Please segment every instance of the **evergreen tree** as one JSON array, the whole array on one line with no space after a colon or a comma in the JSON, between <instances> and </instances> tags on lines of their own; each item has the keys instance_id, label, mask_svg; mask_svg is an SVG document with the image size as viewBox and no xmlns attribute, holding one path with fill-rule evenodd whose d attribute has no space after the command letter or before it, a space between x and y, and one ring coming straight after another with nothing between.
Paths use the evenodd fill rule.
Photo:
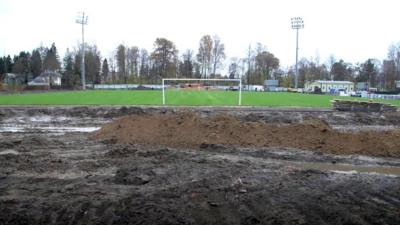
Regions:
<instances>
[{"instance_id":1,"label":"evergreen tree","mask_svg":"<svg viewBox=\"0 0 400 225\"><path fill-rule=\"evenodd\" d=\"M30 56L29 52L27 52L22 51L19 55L14 57L14 63L12 68L12 72L16 74L19 74L24 76L24 81L25 83L29 82L30 78L30 65L29 60L30 62Z\"/></svg>"},{"instance_id":2,"label":"evergreen tree","mask_svg":"<svg viewBox=\"0 0 400 225\"><path fill-rule=\"evenodd\" d=\"M107 59L104 59L102 66L102 70L101 74L102 76L102 83L104 83L108 81L109 68Z\"/></svg>"},{"instance_id":3,"label":"evergreen tree","mask_svg":"<svg viewBox=\"0 0 400 225\"><path fill-rule=\"evenodd\" d=\"M116 58L118 70L118 80L120 81L124 81L122 82L127 83L126 64L126 48L124 45L120 44L117 48L116 53Z\"/></svg>"},{"instance_id":4,"label":"evergreen tree","mask_svg":"<svg viewBox=\"0 0 400 225\"><path fill-rule=\"evenodd\" d=\"M61 81L63 86L70 88L74 88L73 87L78 85L79 83L79 76L74 70L74 65L73 54L67 48L63 61L64 69L63 67L62 81Z\"/></svg>"},{"instance_id":5,"label":"evergreen tree","mask_svg":"<svg viewBox=\"0 0 400 225\"><path fill-rule=\"evenodd\" d=\"M32 51L32 54L30 60L31 70L33 77L34 78L38 76L42 73L43 69L42 71L43 66L42 59L40 53L38 49L36 49Z\"/></svg>"},{"instance_id":6,"label":"evergreen tree","mask_svg":"<svg viewBox=\"0 0 400 225\"><path fill-rule=\"evenodd\" d=\"M12 72L13 62L10 56L9 54L5 60L6 73L10 73Z\"/></svg>"},{"instance_id":7,"label":"evergreen tree","mask_svg":"<svg viewBox=\"0 0 400 225\"><path fill-rule=\"evenodd\" d=\"M44 69L45 70L49 70L56 71L60 70L61 67L57 50L57 49L54 42L49 50L47 50L43 65Z\"/></svg>"},{"instance_id":8,"label":"evergreen tree","mask_svg":"<svg viewBox=\"0 0 400 225\"><path fill-rule=\"evenodd\" d=\"M86 47L85 58L85 71L86 71L85 75L87 79L87 81L93 84L97 84L101 83L100 72L101 72L101 68L100 53L97 49L96 45L92 46L88 46Z\"/></svg>"},{"instance_id":9,"label":"evergreen tree","mask_svg":"<svg viewBox=\"0 0 400 225\"><path fill-rule=\"evenodd\" d=\"M6 73L6 67L5 62L6 58L5 57L1 57L0 60L0 75L2 75Z\"/></svg>"}]
</instances>

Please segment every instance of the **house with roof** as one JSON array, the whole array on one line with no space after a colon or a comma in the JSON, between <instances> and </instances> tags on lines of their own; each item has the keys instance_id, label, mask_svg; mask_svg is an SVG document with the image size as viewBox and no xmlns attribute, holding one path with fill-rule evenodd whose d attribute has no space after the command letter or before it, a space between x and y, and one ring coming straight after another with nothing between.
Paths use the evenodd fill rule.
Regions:
<instances>
[{"instance_id":1,"label":"house with roof","mask_svg":"<svg viewBox=\"0 0 400 225\"><path fill-rule=\"evenodd\" d=\"M21 85L25 83L25 76L21 74L10 73L6 73L5 77L4 78L4 84L9 85L7 86L17 85Z\"/></svg>"},{"instance_id":2,"label":"house with roof","mask_svg":"<svg viewBox=\"0 0 400 225\"><path fill-rule=\"evenodd\" d=\"M62 75L59 73L55 71L49 70L47 70L43 72L38 76L28 83L29 86L60 86L61 84L61 79Z\"/></svg>"},{"instance_id":3,"label":"house with roof","mask_svg":"<svg viewBox=\"0 0 400 225\"><path fill-rule=\"evenodd\" d=\"M332 93L336 93L340 91L349 92L355 91L354 90L354 83L349 81L339 81L319 80L315 80L317 81L310 82L306 82L305 87L305 91L308 92L313 92Z\"/></svg>"}]
</instances>

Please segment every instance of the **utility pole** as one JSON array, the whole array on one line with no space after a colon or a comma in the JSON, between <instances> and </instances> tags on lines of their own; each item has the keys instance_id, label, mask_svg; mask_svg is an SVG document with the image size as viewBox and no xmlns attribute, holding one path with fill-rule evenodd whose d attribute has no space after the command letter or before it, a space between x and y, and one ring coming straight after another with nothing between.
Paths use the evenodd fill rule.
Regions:
<instances>
[{"instance_id":1,"label":"utility pole","mask_svg":"<svg viewBox=\"0 0 400 225\"><path fill-rule=\"evenodd\" d=\"M302 18L300 17L293 17L295 18L291 18L291 21L292 29L295 29L296 31L296 56L295 73L295 87L297 90L298 86L298 49L299 51L298 44L298 39L299 29L303 29L304 27L304 23Z\"/></svg>"},{"instance_id":2,"label":"utility pole","mask_svg":"<svg viewBox=\"0 0 400 225\"><path fill-rule=\"evenodd\" d=\"M76 20L76 23L81 24L82 28L82 38L81 57L81 75L82 89L84 90L86 89L85 72L85 66L84 59L85 51L84 32L84 25L87 25L88 17L84 15L86 14L83 11L81 14L80 12Z\"/></svg>"}]
</instances>

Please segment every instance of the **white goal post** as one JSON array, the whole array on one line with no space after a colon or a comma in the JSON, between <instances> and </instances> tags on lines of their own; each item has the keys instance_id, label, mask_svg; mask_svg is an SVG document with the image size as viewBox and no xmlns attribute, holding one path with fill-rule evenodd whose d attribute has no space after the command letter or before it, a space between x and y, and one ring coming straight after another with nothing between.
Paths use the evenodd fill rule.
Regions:
<instances>
[{"instance_id":1,"label":"white goal post","mask_svg":"<svg viewBox=\"0 0 400 225\"><path fill-rule=\"evenodd\" d=\"M239 87L238 89L239 95L238 104L240 107L242 100L241 102L242 94L242 83L241 79L207 79L185 78L166 78L162 79L162 101L164 106L165 104L165 90L166 88L165 81L222 81L233 82L237 82L239 83Z\"/></svg>"}]
</instances>

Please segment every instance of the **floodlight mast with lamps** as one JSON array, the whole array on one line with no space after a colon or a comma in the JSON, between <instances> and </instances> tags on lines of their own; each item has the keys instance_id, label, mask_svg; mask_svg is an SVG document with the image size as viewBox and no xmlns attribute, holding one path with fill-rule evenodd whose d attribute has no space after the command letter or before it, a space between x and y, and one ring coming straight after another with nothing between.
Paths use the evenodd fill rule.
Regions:
<instances>
[{"instance_id":1,"label":"floodlight mast with lamps","mask_svg":"<svg viewBox=\"0 0 400 225\"><path fill-rule=\"evenodd\" d=\"M297 90L298 86L298 49L299 51L298 44L298 39L299 29L303 29L304 27L304 23L302 18L300 17L293 17L295 18L291 18L291 21L292 29L295 29L296 31L296 56L295 73L295 87Z\"/></svg>"},{"instance_id":2,"label":"floodlight mast with lamps","mask_svg":"<svg viewBox=\"0 0 400 225\"><path fill-rule=\"evenodd\" d=\"M82 25L82 39L81 56L81 76L82 88L83 90L86 89L85 74L85 66L84 59L85 51L84 34L84 25L87 25L88 17L84 15L86 14L84 12L80 12L75 22Z\"/></svg>"}]
</instances>

